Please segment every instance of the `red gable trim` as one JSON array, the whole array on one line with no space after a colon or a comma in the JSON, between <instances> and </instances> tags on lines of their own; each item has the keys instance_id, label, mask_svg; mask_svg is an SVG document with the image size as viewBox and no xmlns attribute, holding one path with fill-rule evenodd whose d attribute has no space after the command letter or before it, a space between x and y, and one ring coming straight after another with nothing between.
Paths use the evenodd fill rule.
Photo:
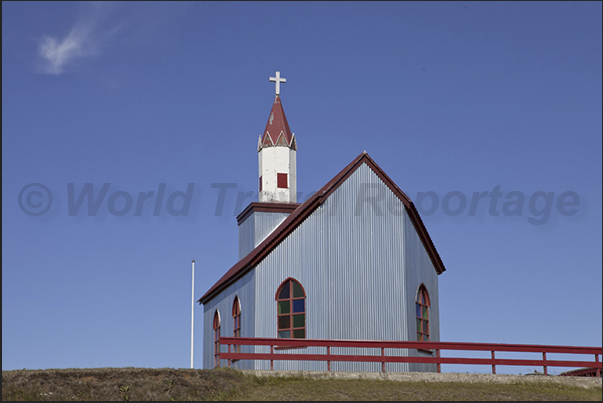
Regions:
<instances>
[{"instance_id":1,"label":"red gable trim","mask_svg":"<svg viewBox=\"0 0 603 403\"><path fill-rule=\"evenodd\" d=\"M261 243L251 252L236 264L197 301L202 305L214 297L225 288L240 278L258 264L320 205L360 166L365 162L404 204L411 220L438 274L443 273L446 269L413 203L364 151L337 175L304 203L300 205Z\"/></svg>"},{"instance_id":2,"label":"red gable trim","mask_svg":"<svg viewBox=\"0 0 603 403\"><path fill-rule=\"evenodd\" d=\"M251 202L236 218L239 226L254 212L267 212L288 213L292 213L301 203L273 202Z\"/></svg>"}]
</instances>

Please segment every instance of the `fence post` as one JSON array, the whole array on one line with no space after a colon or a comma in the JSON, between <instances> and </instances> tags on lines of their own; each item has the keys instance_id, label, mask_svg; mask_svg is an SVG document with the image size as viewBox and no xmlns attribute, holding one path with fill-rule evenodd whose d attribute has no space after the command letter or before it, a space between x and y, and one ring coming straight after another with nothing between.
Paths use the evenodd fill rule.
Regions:
<instances>
[{"instance_id":1,"label":"fence post","mask_svg":"<svg viewBox=\"0 0 603 403\"><path fill-rule=\"evenodd\" d=\"M492 366L492 374L496 374L496 369L494 361L495 359L495 351L491 351L491 357L493 361Z\"/></svg>"},{"instance_id":2,"label":"fence post","mask_svg":"<svg viewBox=\"0 0 603 403\"><path fill-rule=\"evenodd\" d=\"M438 360L437 361L437 373L441 373L441 369L440 354L440 349L436 349L436 356Z\"/></svg>"},{"instance_id":3,"label":"fence post","mask_svg":"<svg viewBox=\"0 0 603 403\"><path fill-rule=\"evenodd\" d=\"M548 375L548 371L546 363L546 352L544 352L542 353L543 357L543 362L544 366L543 364L544 374L547 375Z\"/></svg>"},{"instance_id":4,"label":"fence post","mask_svg":"<svg viewBox=\"0 0 603 403\"><path fill-rule=\"evenodd\" d=\"M273 370L273 363L274 361L271 356L270 365L270 370ZM270 354L272 357L273 353L273 345L271 345L270 348Z\"/></svg>"},{"instance_id":5,"label":"fence post","mask_svg":"<svg viewBox=\"0 0 603 403\"><path fill-rule=\"evenodd\" d=\"M601 370L602 369L598 368L596 370L596 375L597 377L601 377ZM597 354L599 353L595 354L595 362L598 363L599 363L599 354Z\"/></svg>"},{"instance_id":6,"label":"fence post","mask_svg":"<svg viewBox=\"0 0 603 403\"><path fill-rule=\"evenodd\" d=\"M331 361L329 360L327 360L328 367L328 371L331 371ZM330 346L327 346L327 355L330 355Z\"/></svg>"},{"instance_id":7,"label":"fence post","mask_svg":"<svg viewBox=\"0 0 603 403\"><path fill-rule=\"evenodd\" d=\"M382 359L382 372L386 372L385 367L385 361L386 360ZM383 347L381 347L381 356L383 357L385 356L384 351L385 348Z\"/></svg>"},{"instance_id":8,"label":"fence post","mask_svg":"<svg viewBox=\"0 0 603 403\"><path fill-rule=\"evenodd\" d=\"M231 350L231 345L229 342L228 347L228 352L230 356ZM231 360L229 357L228 362L228 366L230 369L231 365Z\"/></svg>"}]
</instances>

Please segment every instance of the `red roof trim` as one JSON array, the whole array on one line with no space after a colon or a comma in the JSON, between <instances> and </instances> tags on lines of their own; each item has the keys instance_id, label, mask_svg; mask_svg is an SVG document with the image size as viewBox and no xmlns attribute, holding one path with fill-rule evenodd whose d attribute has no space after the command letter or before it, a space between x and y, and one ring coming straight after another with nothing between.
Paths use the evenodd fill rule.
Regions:
<instances>
[{"instance_id":1,"label":"red roof trim","mask_svg":"<svg viewBox=\"0 0 603 403\"><path fill-rule=\"evenodd\" d=\"M232 267L197 301L202 305L215 296L222 290L237 280L258 264L320 205L359 167L365 162L398 197L404 204L411 220L438 274L440 274L446 270L442 261L414 205L410 200L370 157L367 153L363 152L317 192L312 195L307 201L300 205L261 243L251 252Z\"/></svg>"},{"instance_id":2,"label":"red roof trim","mask_svg":"<svg viewBox=\"0 0 603 403\"><path fill-rule=\"evenodd\" d=\"M267 212L288 213L292 213L301 203L272 202L271 202L251 202L236 218L239 226L254 212Z\"/></svg>"}]
</instances>

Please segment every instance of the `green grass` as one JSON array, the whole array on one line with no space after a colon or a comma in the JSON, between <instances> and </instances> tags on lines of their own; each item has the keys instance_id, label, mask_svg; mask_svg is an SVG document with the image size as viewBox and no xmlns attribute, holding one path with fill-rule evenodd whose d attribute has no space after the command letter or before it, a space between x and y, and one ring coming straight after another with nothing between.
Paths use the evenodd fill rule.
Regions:
<instances>
[{"instance_id":1,"label":"green grass","mask_svg":"<svg viewBox=\"0 0 603 403\"><path fill-rule=\"evenodd\" d=\"M405 381L355 379L310 379L297 376L283 377L261 377L226 368L213 370L118 368L101 368L97 369L61 369L2 371L2 401L17 401L75 400L84 401L100 400L109 401L137 401L242 400L246 401L267 400L392 400L463 400L467 401L500 400L602 400L601 387L587 388L548 382L518 382L514 384Z\"/></svg>"}]
</instances>

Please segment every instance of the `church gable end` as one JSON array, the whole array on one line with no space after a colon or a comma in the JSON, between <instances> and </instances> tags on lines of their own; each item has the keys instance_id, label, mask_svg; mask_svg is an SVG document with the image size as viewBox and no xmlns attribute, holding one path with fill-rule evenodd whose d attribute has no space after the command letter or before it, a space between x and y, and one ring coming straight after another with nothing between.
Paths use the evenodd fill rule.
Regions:
<instances>
[{"instance_id":1,"label":"church gable end","mask_svg":"<svg viewBox=\"0 0 603 403\"><path fill-rule=\"evenodd\" d=\"M304 336L311 339L413 340L418 330L414 327L415 291L409 292L407 265L412 265L413 277L426 284L431 293L437 293L437 287L432 287L432 280L438 277L428 257L428 266L416 266L406 258L406 254L427 256L404 204L367 163L359 165L294 229L255 267L256 302L255 311L259 313L256 337L274 338L281 337L281 331L289 331L285 326L277 328L276 323L289 313L289 304L286 312L277 311L274 295L286 279L295 279L305 290L303 296L306 300L304 315L306 321ZM334 370L367 371L370 364L332 363ZM294 369L309 370L313 368L311 363L275 363L275 369L290 370ZM404 244L407 236L420 241L408 247ZM433 319L432 341L440 338ZM258 369L265 369L266 363L258 362ZM403 365L398 365L397 370L409 370ZM433 317L437 316L437 306L433 306Z\"/></svg>"},{"instance_id":2,"label":"church gable end","mask_svg":"<svg viewBox=\"0 0 603 403\"><path fill-rule=\"evenodd\" d=\"M222 289L253 268L260 262L302 222L326 201L329 196L344 183L346 179L350 176L361 166L365 164L370 168L403 204L408 215L437 273L441 275L445 268L421 219L413 203L377 165L366 152L363 152L336 176L305 202L297 207L274 231L252 251L231 268L225 275L200 298L198 302L203 304L214 296ZM371 190L365 186L363 195L371 196ZM362 208L372 208L366 205L370 200L363 202ZM354 195L351 199L358 196Z\"/></svg>"}]
</instances>

